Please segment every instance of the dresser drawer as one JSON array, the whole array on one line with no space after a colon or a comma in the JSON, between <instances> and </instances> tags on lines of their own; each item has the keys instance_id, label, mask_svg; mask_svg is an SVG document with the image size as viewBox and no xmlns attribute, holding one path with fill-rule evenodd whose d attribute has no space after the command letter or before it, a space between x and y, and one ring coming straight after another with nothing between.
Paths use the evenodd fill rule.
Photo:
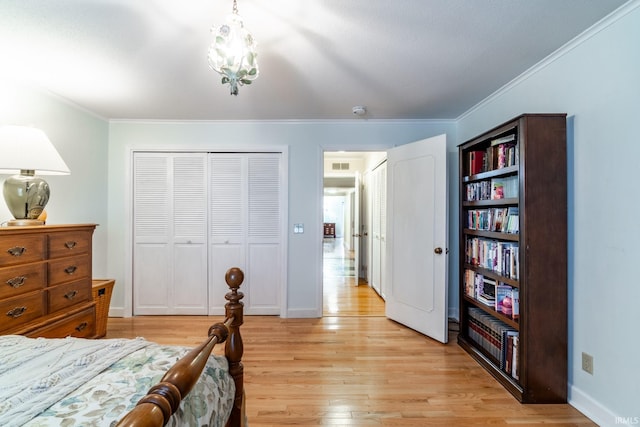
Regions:
<instances>
[{"instance_id":1,"label":"dresser drawer","mask_svg":"<svg viewBox=\"0 0 640 427\"><path fill-rule=\"evenodd\" d=\"M49 259L64 257L82 254L90 252L91 248L92 231L74 231L76 232L53 233L49 234L48 243L48 249Z\"/></svg>"},{"instance_id":2,"label":"dresser drawer","mask_svg":"<svg viewBox=\"0 0 640 427\"><path fill-rule=\"evenodd\" d=\"M44 291L36 291L29 294L24 294L17 297L7 299L0 301L0 331L14 328L27 323L44 315L45 311Z\"/></svg>"},{"instance_id":3,"label":"dresser drawer","mask_svg":"<svg viewBox=\"0 0 640 427\"><path fill-rule=\"evenodd\" d=\"M33 234L35 235L13 236L4 236L0 237L0 267L38 261L45 259L45 235Z\"/></svg>"},{"instance_id":4,"label":"dresser drawer","mask_svg":"<svg viewBox=\"0 0 640 427\"><path fill-rule=\"evenodd\" d=\"M29 264L21 266L0 268L0 299L8 298L32 291L41 289L46 286L46 263L41 263Z\"/></svg>"},{"instance_id":5,"label":"dresser drawer","mask_svg":"<svg viewBox=\"0 0 640 427\"><path fill-rule=\"evenodd\" d=\"M90 278L91 266L91 260L88 254L57 260L49 261L48 268L49 286L55 285L84 278Z\"/></svg>"},{"instance_id":6,"label":"dresser drawer","mask_svg":"<svg viewBox=\"0 0 640 427\"><path fill-rule=\"evenodd\" d=\"M89 338L95 336L95 307L91 306L85 310L43 327L30 332L25 335L32 337L57 338L71 336L81 338Z\"/></svg>"},{"instance_id":7,"label":"dresser drawer","mask_svg":"<svg viewBox=\"0 0 640 427\"><path fill-rule=\"evenodd\" d=\"M47 288L48 290L48 311L50 314L72 306L76 304L92 300L92 286L90 278L80 280Z\"/></svg>"}]
</instances>

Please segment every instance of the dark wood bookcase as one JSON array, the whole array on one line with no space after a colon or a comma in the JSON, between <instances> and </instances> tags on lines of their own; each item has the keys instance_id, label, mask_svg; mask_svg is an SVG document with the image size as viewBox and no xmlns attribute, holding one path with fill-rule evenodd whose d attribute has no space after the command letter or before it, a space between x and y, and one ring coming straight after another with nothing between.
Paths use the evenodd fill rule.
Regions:
<instances>
[{"instance_id":1,"label":"dark wood bookcase","mask_svg":"<svg viewBox=\"0 0 640 427\"><path fill-rule=\"evenodd\" d=\"M567 399L567 201L566 114L524 114L464 143L459 146L459 175L460 197L459 219L460 275L460 328L458 343L522 403L564 403ZM498 302L492 302L492 289Z\"/></svg>"}]
</instances>

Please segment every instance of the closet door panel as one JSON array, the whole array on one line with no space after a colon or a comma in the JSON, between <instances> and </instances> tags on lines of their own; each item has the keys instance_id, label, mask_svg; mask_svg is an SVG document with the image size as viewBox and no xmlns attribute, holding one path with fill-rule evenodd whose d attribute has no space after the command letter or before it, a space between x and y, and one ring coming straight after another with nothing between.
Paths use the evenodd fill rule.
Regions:
<instances>
[{"instance_id":1,"label":"closet door panel","mask_svg":"<svg viewBox=\"0 0 640 427\"><path fill-rule=\"evenodd\" d=\"M248 314L265 315L276 315L280 313L280 295L282 282L281 261L281 244L280 240L281 230L281 182L280 155L273 153L255 153L248 156L248 214L247 234L249 285L248 292L251 302L247 307Z\"/></svg>"},{"instance_id":2,"label":"closet door panel","mask_svg":"<svg viewBox=\"0 0 640 427\"><path fill-rule=\"evenodd\" d=\"M248 158L248 237L251 242L265 242L278 243L280 238L280 221L281 217L280 206L280 155L268 154L253 154Z\"/></svg>"},{"instance_id":3,"label":"closet door panel","mask_svg":"<svg viewBox=\"0 0 640 427\"><path fill-rule=\"evenodd\" d=\"M174 247L173 259L172 302L172 314L197 315L207 315L207 310L208 289L207 276L207 259L204 245L182 244L176 244Z\"/></svg>"},{"instance_id":4,"label":"closet door panel","mask_svg":"<svg viewBox=\"0 0 640 427\"><path fill-rule=\"evenodd\" d=\"M246 314L275 315L280 314L280 276L281 278L280 246L277 244L249 244L249 254L250 266L248 272L251 285L249 291L249 295L251 302Z\"/></svg>"},{"instance_id":5,"label":"closet door panel","mask_svg":"<svg viewBox=\"0 0 640 427\"><path fill-rule=\"evenodd\" d=\"M169 254L170 252L166 244L141 243L136 244L134 258L134 315L172 314L170 310L170 291L172 284L171 276L167 274L168 268L162 268L171 265Z\"/></svg>"},{"instance_id":6,"label":"closet door panel","mask_svg":"<svg viewBox=\"0 0 640 427\"><path fill-rule=\"evenodd\" d=\"M209 157L209 184L210 240L209 263L210 269L209 284L209 315L223 314L226 301L223 296L229 291L223 276L230 267L238 267L246 271L246 250L246 154L226 153L211 153ZM245 306L249 305L248 282L246 275L241 289L245 295Z\"/></svg>"},{"instance_id":7,"label":"closet door panel","mask_svg":"<svg viewBox=\"0 0 640 427\"><path fill-rule=\"evenodd\" d=\"M169 314L170 301L169 296L171 281L171 250L169 234L170 222L170 198L167 189L170 185L168 172L170 161L165 155L146 153L136 153L134 157L134 179L133 198L134 220L133 281L134 314Z\"/></svg>"},{"instance_id":8,"label":"closet door panel","mask_svg":"<svg viewBox=\"0 0 640 427\"><path fill-rule=\"evenodd\" d=\"M211 218L210 235L210 243L215 244L244 244L246 235L246 217L247 213L246 190L246 155L238 154L215 153L210 155L209 160L210 173L209 178L209 210Z\"/></svg>"},{"instance_id":9,"label":"closet door panel","mask_svg":"<svg viewBox=\"0 0 640 427\"><path fill-rule=\"evenodd\" d=\"M173 209L173 267L172 314L199 315L207 315L208 288L206 235L207 231L207 172L206 155L195 153L186 153L173 155L172 193Z\"/></svg>"},{"instance_id":10,"label":"closet door panel","mask_svg":"<svg viewBox=\"0 0 640 427\"><path fill-rule=\"evenodd\" d=\"M173 201L173 228L174 243L206 244L207 222L207 171L206 158L201 154L182 154L173 158L173 183L172 187Z\"/></svg>"}]
</instances>

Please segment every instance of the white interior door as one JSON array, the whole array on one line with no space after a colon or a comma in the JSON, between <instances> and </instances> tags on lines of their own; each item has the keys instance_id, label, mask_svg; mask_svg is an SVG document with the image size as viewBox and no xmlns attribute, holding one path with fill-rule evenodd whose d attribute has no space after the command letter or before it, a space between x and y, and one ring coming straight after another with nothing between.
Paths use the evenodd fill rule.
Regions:
<instances>
[{"instance_id":1,"label":"white interior door","mask_svg":"<svg viewBox=\"0 0 640 427\"><path fill-rule=\"evenodd\" d=\"M446 134L397 147L388 151L387 162L387 220L386 245L387 255L385 289L386 315L391 319L444 343L448 342L447 323L447 209Z\"/></svg>"},{"instance_id":2,"label":"white interior door","mask_svg":"<svg viewBox=\"0 0 640 427\"><path fill-rule=\"evenodd\" d=\"M380 209L379 213L380 217L379 224L379 239L380 243L379 258L377 261L379 265L380 279L380 296L386 301L387 285L388 280L386 275L387 273L387 164L385 161L379 168L380 172L379 185L379 195L380 199L379 203Z\"/></svg>"},{"instance_id":3,"label":"white interior door","mask_svg":"<svg viewBox=\"0 0 640 427\"><path fill-rule=\"evenodd\" d=\"M382 228L382 200L383 196L382 187L387 184L382 180L383 175L382 172L386 166L385 162L372 171L371 188L372 197L371 212L371 251L369 263L371 271L370 280L370 285L378 294L382 294L381 281L382 283L382 242L381 238Z\"/></svg>"},{"instance_id":4,"label":"white interior door","mask_svg":"<svg viewBox=\"0 0 640 427\"><path fill-rule=\"evenodd\" d=\"M355 283L356 287L360 281L358 279L364 276L361 271L362 267L361 258L361 252L360 247L362 239L361 224L360 220L361 214L361 188L360 175L358 172L355 176L355 190L353 196L352 211L353 224L352 228L353 242L354 259L355 275L356 279Z\"/></svg>"}]
</instances>

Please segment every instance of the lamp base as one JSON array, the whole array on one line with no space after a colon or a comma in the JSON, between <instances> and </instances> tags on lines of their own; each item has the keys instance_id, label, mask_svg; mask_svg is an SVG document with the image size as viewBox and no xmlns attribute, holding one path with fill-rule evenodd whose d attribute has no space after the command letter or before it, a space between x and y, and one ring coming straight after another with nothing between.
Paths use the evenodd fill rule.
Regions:
<instances>
[{"instance_id":1,"label":"lamp base","mask_svg":"<svg viewBox=\"0 0 640 427\"><path fill-rule=\"evenodd\" d=\"M15 219L7 221L6 225L9 226L40 226L45 225L45 222L40 220L34 219Z\"/></svg>"},{"instance_id":2,"label":"lamp base","mask_svg":"<svg viewBox=\"0 0 640 427\"><path fill-rule=\"evenodd\" d=\"M38 219L45 207L49 199L50 193L50 189L48 183L43 179L34 175L34 170L20 170L20 174L8 177L6 179L3 186L3 193L6 204L13 217L18 220Z\"/></svg>"}]
</instances>

